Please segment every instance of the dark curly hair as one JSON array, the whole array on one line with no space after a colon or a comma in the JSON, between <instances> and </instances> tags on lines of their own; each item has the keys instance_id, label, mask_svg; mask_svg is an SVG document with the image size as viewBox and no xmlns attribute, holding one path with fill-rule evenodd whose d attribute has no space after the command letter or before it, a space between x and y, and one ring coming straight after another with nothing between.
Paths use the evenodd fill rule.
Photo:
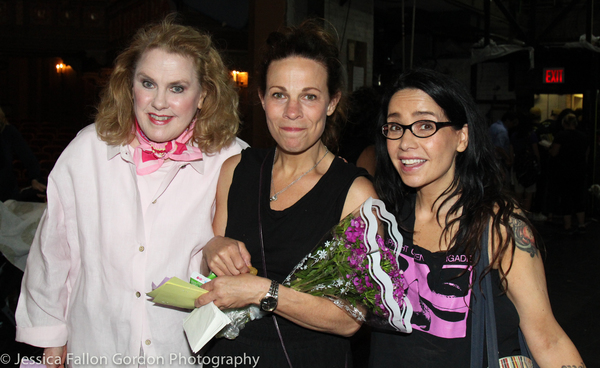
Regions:
<instances>
[{"instance_id":1,"label":"dark curly hair","mask_svg":"<svg viewBox=\"0 0 600 368\"><path fill-rule=\"evenodd\" d=\"M328 117L322 139L324 144L332 151L337 152L339 143L338 139L341 128L346 116L346 98L344 94L345 86L345 71L338 58L339 54L336 37L325 29L317 19L310 19L305 21L297 27L288 27L276 32L271 33L268 38L263 53L263 57L257 69L257 75L259 94L265 95L267 74L270 64L274 61L296 56L303 57L317 62L324 66L327 72L327 82L328 92L330 97L340 94L340 99L334 113Z\"/></svg>"}]
</instances>

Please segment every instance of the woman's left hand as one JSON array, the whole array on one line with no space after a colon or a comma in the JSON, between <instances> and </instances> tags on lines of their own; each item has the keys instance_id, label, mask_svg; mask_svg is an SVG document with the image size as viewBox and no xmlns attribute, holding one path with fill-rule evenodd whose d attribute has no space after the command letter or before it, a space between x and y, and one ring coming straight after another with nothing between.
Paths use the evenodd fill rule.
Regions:
<instances>
[{"instance_id":1,"label":"woman's left hand","mask_svg":"<svg viewBox=\"0 0 600 368\"><path fill-rule=\"evenodd\" d=\"M208 267L208 268L218 276L228 275L231 276L249 272L251 265L251 257L243 242L233 239L221 236L215 236L209 241L203 249L203 261Z\"/></svg>"},{"instance_id":2,"label":"woman's left hand","mask_svg":"<svg viewBox=\"0 0 600 368\"><path fill-rule=\"evenodd\" d=\"M37 193L36 192L37 197L45 200L46 198L46 192L47 186L34 179L30 182L32 187Z\"/></svg>"},{"instance_id":3,"label":"woman's left hand","mask_svg":"<svg viewBox=\"0 0 600 368\"><path fill-rule=\"evenodd\" d=\"M244 307L250 304L258 304L268 291L270 287L271 281L265 278L255 276L249 273L233 276L220 276L202 286L208 292L197 299L195 303L196 308L212 302L221 309L238 308Z\"/></svg>"}]
</instances>

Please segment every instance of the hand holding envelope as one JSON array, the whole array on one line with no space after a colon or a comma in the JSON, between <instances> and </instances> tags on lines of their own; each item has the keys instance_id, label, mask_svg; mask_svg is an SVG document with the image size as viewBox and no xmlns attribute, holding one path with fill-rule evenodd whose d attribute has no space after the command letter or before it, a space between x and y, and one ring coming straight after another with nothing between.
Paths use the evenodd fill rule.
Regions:
<instances>
[{"instance_id":1,"label":"hand holding envelope","mask_svg":"<svg viewBox=\"0 0 600 368\"><path fill-rule=\"evenodd\" d=\"M156 288L146 294L153 298L152 302L159 304L186 309L195 309L194 301L200 296L208 292L208 291L184 281L176 277L169 278L171 279L166 279Z\"/></svg>"},{"instance_id":2,"label":"hand holding envelope","mask_svg":"<svg viewBox=\"0 0 600 368\"><path fill-rule=\"evenodd\" d=\"M200 296L209 292L201 287L202 284L217 276L211 273L208 278L196 272L192 274L190 283L184 281L176 277L169 278L165 278L162 283L157 286L153 284L153 290L146 294L153 298L153 303L174 307L193 310L183 321L183 327L187 337L189 345L194 352L197 352L221 330L231 322L230 318L211 302L199 308L195 308L195 300ZM254 267L250 267L250 273L256 275L258 270Z\"/></svg>"},{"instance_id":3,"label":"hand holding envelope","mask_svg":"<svg viewBox=\"0 0 600 368\"><path fill-rule=\"evenodd\" d=\"M183 327L186 333L189 345L194 352L198 351L209 341L225 326L231 322L229 318L214 305L214 303L210 303L200 308L194 309L194 301L201 295L207 293L207 291L197 286L186 282L176 277L165 279L161 284L150 292L146 294L153 298L153 302L159 304L174 307L194 310L183 320Z\"/></svg>"}]
</instances>

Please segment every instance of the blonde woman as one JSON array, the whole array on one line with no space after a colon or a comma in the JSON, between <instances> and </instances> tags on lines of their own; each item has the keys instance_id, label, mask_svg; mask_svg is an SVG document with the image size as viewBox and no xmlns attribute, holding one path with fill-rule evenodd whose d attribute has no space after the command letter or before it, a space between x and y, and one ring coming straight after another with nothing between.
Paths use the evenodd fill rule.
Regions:
<instances>
[{"instance_id":1,"label":"blonde woman","mask_svg":"<svg viewBox=\"0 0 600 368\"><path fill-rule=\"evenodd\" d=\"M207 35L189 27L176 24L169 18L161 23L139 30L131 44L116 60L114 71L101 99L95 124L83 129L64 151L50 175L48 189L48 209L41 221L29 257L17 311L17 340L45 348L46 363L50 368L65 363L73 366L90 364L85 356L97 358L102 366L152 365L157 366L185 366L194 364L181 324L186 312L152 305L144 295L152 289L152 284L172 275L187 280L190 270L199 270L200 249L212 236L212 210L221 164L229 157L240 152L245 144L235 138L238 127L237 96L219 55Z\"/></svg>"}]
</instances>

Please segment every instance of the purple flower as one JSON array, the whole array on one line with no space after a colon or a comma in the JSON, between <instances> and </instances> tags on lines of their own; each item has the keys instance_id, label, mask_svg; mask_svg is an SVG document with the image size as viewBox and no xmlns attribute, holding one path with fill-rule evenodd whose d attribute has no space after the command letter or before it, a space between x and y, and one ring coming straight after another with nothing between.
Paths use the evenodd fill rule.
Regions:
<instances>
[{"instance_id":1,"label":"purple flower","mask_svg":"<svg viewBox=\"0 0 600 368\"><path fill-rule=\"evenodd\" d=\"M351 226L357 228L364 228L364 223L361 217L358 217L351 220Z\"/></svg>"},{"instance_id":2,"label":"purple flower","mask_svg":"<svg viewBox=\"0 0 600 368\"><path fill-rule=\"evenodd\" d=\"M333 239L329 242L326 250L328 254L327 258L319 257L308 264L309 268L323 269L335 269L342 264L341 273L334 277L345 280L343 286L337 285L328 292L337 293L334 289L338 289L337 295L352 303L364 303L374 314L386 317L389 313L383 304L379 285L374 281L374 277L369 270L370 259L367 255L367 248L365 244L365 238L366 224L361 217L344 219L340 225L332 231ZM391 239L386 240L377 234L376 241L381 257L381 267L392 279L394 300L401 304L405 293L403 273L399 268L395 252L397 246ZM312 273L310 277L306 268L301 272L309 278L301 281L311 288L296 290L312 293L316 289L310 289L322 282ZM332 277L329 272L322 272L327 277ZM315 250L311 253L315 256L319 250Z\"/></svg>"},{"instance_id":3,"label":"purple flower","mask_svg":"<svg viewBox=\"0 0 600 368\"><path fill-rule=\"evenodd\" d=\"M370 279L368 275L366 275L365 278L365 283L367 287L372 288L373 288L373 284L370 281Z\"/></svg>"}]
</instances>

